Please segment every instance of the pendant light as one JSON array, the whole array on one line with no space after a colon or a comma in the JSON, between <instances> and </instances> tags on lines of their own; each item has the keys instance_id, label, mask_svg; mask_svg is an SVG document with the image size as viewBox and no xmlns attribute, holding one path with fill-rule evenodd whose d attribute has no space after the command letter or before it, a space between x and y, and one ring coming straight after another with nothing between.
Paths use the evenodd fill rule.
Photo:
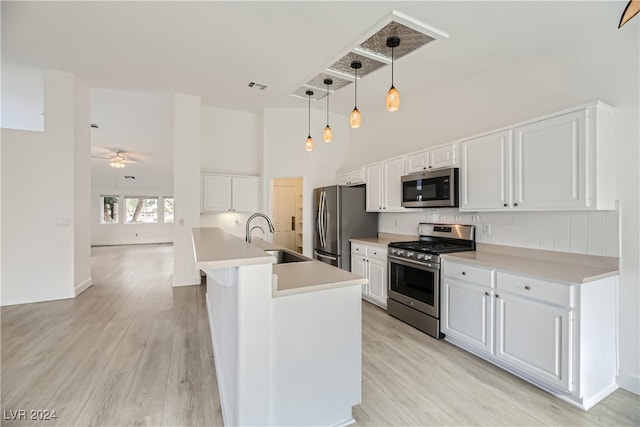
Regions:
<instances>
[{"instance_id":1,"label":"pendant light","mask_svg":"<svg viewBox=\"0 0 640 427\"><path fill-rule=\"evenodd\" d=\"M394 87L394 83L393 79L394 75L394 48L400 45L400 38L396 36L392 36L387 38L386 45L391 48L391 61L392 79L391 86L386 96L386 109L390 112L394 112L399 110L400 104L400 95L396 88Z\"/></svg>"},{"instance_id":2,"label":"pendant light","mask_svg":"<svg viewBox=\"0 0 640 427\"><path fill-rule=\"evenodd\" d=\"M310 97L315 93L312 91L307 89L306 93L308 96L308 127L309 131L308 136L305 143L305 150L308 151L312 151L314 147L314 143L312 138L310 134Z\"/></svg>"},{"instance_id":3,"label":"pendant light","mask_svg":"<svg viewBox=\"0 0 640 427\"><path fill-rule=\"evenodd\" d=\"M326 94L327 102L327 124L323 132L323 138L324 142L329 143L332 141L333 136L333 132L329 124L329 97L330 93L329 90L329 86L333 83L332 79L326 78L328 79L324 79L324 83L327 87L327 96Z\"/></svg>"},{"instance_id":4,"label":"pendant light","mask_svg":"<svg viewBox=\"0 0 640 427\"><path fill-rule=\"evenodd\" d=\"M350 124L351 128L359 128L361 124L362 119L361 114L357 108L357 70L362 67L362 63L356 60L351 62L351 66L355 71L354 86L355 100L354 104L354 108L350 115Z\"/></svg>"}]
</instances>

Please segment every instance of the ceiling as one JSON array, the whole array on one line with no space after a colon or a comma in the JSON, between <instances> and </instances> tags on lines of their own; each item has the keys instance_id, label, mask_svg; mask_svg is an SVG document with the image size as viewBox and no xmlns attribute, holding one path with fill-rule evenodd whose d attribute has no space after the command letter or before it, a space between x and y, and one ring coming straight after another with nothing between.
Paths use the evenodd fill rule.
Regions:
<instances>
[{"instance_id":1,"label":"ceiling","mask_svg":"<svg viewBox=\"0 0 640 427\"><path fill-rule=\"evenodd\" d=\"M447 85L557 49L585 42L617 25L627 1L574 2L472 1L357 1L224 1L56 2L6 1L2 0L2 60L70 72L92 87L152 91L177 92L200 96L203 104L236 110L255 112L270 108L306 108L306 100L291 96L293 92L348 52L395 10L449 35L426 45L395 61L394 83L403 96L426 94L436 86ZM390 82L390 67L383 67L363 78L358 85L358 106L362 111L368 104L382 103ZM352 84L332 96L331 112L347 115L353 107ZM265 90L248 87L251 81L267 85ZM314 106L324 109L324 101Z\"/></svg>"}]
</instances>

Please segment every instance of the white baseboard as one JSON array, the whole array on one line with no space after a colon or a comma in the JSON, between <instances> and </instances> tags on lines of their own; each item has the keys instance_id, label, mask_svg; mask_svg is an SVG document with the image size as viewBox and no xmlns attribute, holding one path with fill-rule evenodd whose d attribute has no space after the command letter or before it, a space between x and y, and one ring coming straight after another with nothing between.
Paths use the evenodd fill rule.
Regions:
<instances>
[{"instance_id":1,"label":"white baseboard","mask_svg":"<svg viewBox=\"0 0 640 427\"><path fill-rule=\"evenodd\" d=\"M74 288L74 297L78 296L87 289L93 284L92 279L92 277L89 277L89 278Z\"/></svg>"},{"instance_id":2,"label":"white baseboard","mask_svg":"<svg viewBox=\"0 0 640 427\"><path fill-rule=\"evenodd\" d=\"M201 284L201 277L199 274L195 274L190 276L177 277L173 276L172 287L177 287L199 285Z\"/></svg>"},{"instance_id":3,"label":"white baseboard","mask_svg":"<svg viewBox=\"0 0 640 427\"><path fill-rule=\"evenodd\" d=\"M76 298L75 297L72 292L68 292L60 293L41 293L36 296L32 295L2 295L0 302L0 306L6 306L44 302L68 299Z\"/></svg>"},{"instance_id":4,"label":"white baseboard","mask_svg":"<svg viewBox=\"0 0 640 427\"><path fill-rule=\"evenodd\" d=\"M619 387L636 394L640 396L640 376L636 374L631 373L627 371L621 371L619 375L617 380Z\"/></svg>"}]
</instances>

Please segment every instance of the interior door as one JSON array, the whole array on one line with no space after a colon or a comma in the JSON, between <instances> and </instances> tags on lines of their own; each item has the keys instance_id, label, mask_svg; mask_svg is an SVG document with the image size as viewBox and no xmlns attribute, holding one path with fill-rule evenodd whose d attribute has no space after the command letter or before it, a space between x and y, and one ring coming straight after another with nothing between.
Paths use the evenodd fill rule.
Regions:
<instances>
[{"instance_id":1,"label":"interior door","mask_svg":"<svg viewBox=\"0 0 640 427\"><path fill-rule=\"evenodd\" d=\"M294 251L296 250L295 233L295 227L296 205L295 200L296 194L296 190L294 186L274 185L274 226L275 230L274 235L274 243Z\"/></svg>"}]
</instances>

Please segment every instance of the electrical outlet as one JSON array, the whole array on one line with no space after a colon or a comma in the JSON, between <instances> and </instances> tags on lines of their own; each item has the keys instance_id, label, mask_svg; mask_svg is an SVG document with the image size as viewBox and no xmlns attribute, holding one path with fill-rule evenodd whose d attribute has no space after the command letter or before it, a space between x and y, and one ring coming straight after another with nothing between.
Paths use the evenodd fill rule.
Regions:
<instances>
[{"instance_id":1,"label":"electrical outlet","mask_svg":"<svg viewBox=\"0 0 640 427\"><path fill-rule=\"evenodd\" d=\"M486 223L482 225L482 230L484 234L491 234L491 224L486 224Z\"/></svg>"}]
</instances>

